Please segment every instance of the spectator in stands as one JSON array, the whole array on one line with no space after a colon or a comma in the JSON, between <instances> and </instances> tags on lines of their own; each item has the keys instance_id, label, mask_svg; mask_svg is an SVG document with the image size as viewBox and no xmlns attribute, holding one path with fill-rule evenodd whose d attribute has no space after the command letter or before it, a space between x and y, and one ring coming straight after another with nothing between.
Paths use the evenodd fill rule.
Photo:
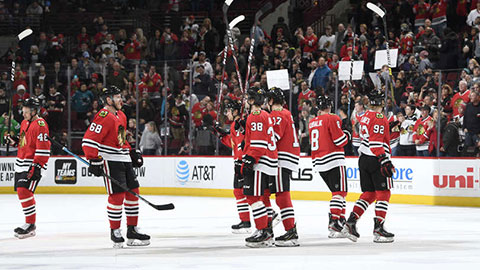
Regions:
<instances>
[{"instance_id":1,"label":"spectator in stands","mask_svg":"<svg viewBox=\"0 0 480 270\"><path fill-rule=\"evenodd\" d=\"M316 89L319 87L326 88L326 85L329 80L329 77L331 72L330 68L326 65L325 58L321 57L318 60L318 67L315 71L314 75L311 82L311 87L312 89Z\"/></svg>"},{"instance_id":2,"label":"spectator in stands","mask_svg":"<svg viewBox=\"0 0 480 270\"><path fill-rule=\"evenodd\" d=\"M470 147L477 148L480 146L480 97L477 90L470 92L470 102L466 106L464 117L463 126L465 134L465 146L466 148Z\"/></svg>"},{"instance_id":3,"label":"spectator in stands","mask_svg":"<svg viewBox=\"0 0 480 270\"><path fill-rule=\"evenodd\" d=\"M291 34L290 30L288 26L285 22L285 19L281 16L277 18L277 23L274 24L271 31L270 35L272 40L276 40L277 38L276 34L277 36L278 29L282 29L282 31L281 31L284 36L285 40L290 43L291 41Z\"/></svg>"},{"instance_id":4,"label":"spectator in stands","mask_svg":"<svg viewBox=\"0 0 480 270\"><path fill-rule=\"evenodd\" d=\"M469 26L475 27L477 25L476 22L477 18L479 18L480 16L480 2L477 2L476 9L471 10L467 17L466 24Z\"/></svg>"},{"instance_id":5,"label":"spectator in stands","mask_svg":"<svg viewBox=\"0 0 480 270\"><path fill-rule=\"evenodd\" d=\"M115 40L117 45L118 51L123 52L124 52L124 48L128 41L128 37L125 29L119 29L118 33L115 36Z\"/></svg>"},{"instance_id":6,"label":"spectator in stands","mask_svg":"<svg viewBox=\"0 0 480 270\"><path fill-rule=\"evenodd\" d=\"M306 35L304 36L300 33L297 34L297 37L300 41L300 45L303 49L304 54L305 53L312 53L316 51L318 47L318 39L314 32L312 27L308 26L306 31Z\"/></svg>"},{"instance_id":7,"label":"spectator in stands","mask_svg":"<svg viewBox=\"0 0 480 270\"><path fill-rule=\"evenodd\" d=\"M12 156L16 156L17 152L17 148L13 146L13 142L10 142L6 141L6 136L4 135L8 134L9 127L10 125L10 135L13 137L19 136L20 129L20 125L12 116L10 121L7 113L3 113L0 118L0 134L2 134L2 136L0 136L0 156ZM7 143L10 143L8 155L7 155L6 146Z\"/></svg>"},{"instance_id":8,"label":"spectator in stands","mask_svg":"<svg viewBox=\"0 0 480 270\"><path fill-rule=\"evenodd\" d=\"M444 153L445 156L450 157L458 157L459 155L460 140L459 131L462 127L460 122L457 117L457 119L453 119L447 124L443 133L442 139L443 145L440 150Z\"/></svg>"},{"instance_id":9,"label":"spectator in stands","mask_svg":"<svg viewBox=\"0 0 480 270\"><path fill-rule=\"evenodd\" d=\"M146 124L146 127L143 133L140 141L139 146L144 156L145 155L157 155L161 154L162 150L162 141L158 132L157 126L156 126L155 122L151 121Z\"/></svg>"},{"instance_id":10,"label":"spectator in stands","mask_svg":"<svg viewBox=\"0 0 480 270\"><path fill-rule=\"evenodd\" d=\"M137 127L135 118L131 118L129 119L128 120L128 127L126 133L126 138L132 149L137 149L136 140L136 129ZM139 136L141 139L141 135L139 132ZM140 149L139 149L140 151L142 150Z\"/></svg>"},{"instance_id":11,"label":"spectator in stands","mask_svg":"<svg viewBox=\"0 0 480 270\"><path fill-rule=\"evenodd\" d=\"M398 119L400 123L400 139L398 147L398 156L416 156L416 151L415 142L413 139L414 131L414 127L417 120L415 113L415 105L407 105L405 108L405 115L398 115Z\"/></svg>"},{"instance_id":12,"label":"spectator in stands","mask_svg":"<svg viewBox=\"0 0 480 270\"><path fill-rule=\"evenodd\" d=\"M310 121L310 120L314 118L314 116L310 114L310 111L308 107L304 107L301 111L301 114L299 118L299 125L298 130L299 134L300 146L301 153L305 153L307 156L310 152L309 132L308 125Z\"/></svg>"},{"instance_id":13,"label":"spectator in stands","mask_svg":"<svg viewBox=\"0 0 480 270\"><path fill-rule=\"evenodd\" d=\"M143 32L143 29L141 28L137 28L135 32L137 36L137 39L141 46L141 59L145 59L148 54L149 54L148 47L148 41Z\"/></svg>"},{"instance_id":14,"label":"spectator in stands","mask_svg":"<svg viewBox=\"0 0 480 270\"><path fill-rule=\"evenodd\" d=\"M81 29L80 33L78 34L76 38L79 47L82 43L88 44L90 43L90 37L87 32L87 30L85 26L82 26Z\"/></svg>"},{"instance_id":15,"label":"spectator in stands","mask_svg":"<svg viewBox=\"0 0 480 270\"><path fill-rule=\"evenodd\" d=\"M46 96L46 106L48 114L47 121L49 127L52 132L60 131L63 128L62 125L64 121L63 118L63 113L66 102L65 97L59 92L54 84L51 84L49 87L48 93Z\"/></svg>"},{"instance_id":16,"label":"spectator in stands","mask_svg":"<svg viewBox=\"0 0 480 270\"><path fill-rule=\"evenodd\" d=\"M196 68L196 73L197 71L198 75L194 77L193 92L194 93L200 98L198 99L202 99L206 96L214 97L213 96L217 93L212 93L210 90L210 82L211 80L209 75L205 74L205 69L203 65L198 65Z\"/></svg>"},{"instance_id":17,"label":"spectator in stands","mask_svg":"<svg viewBox=\"0 0 480 270\"><path fill-rule=\"evenodd\" d=\"M162 35L160 42L163 47L164 59L167 60L172 60L176 59L177 49L177 44L179 40L177 36L173 33L171 31L170 27L166 27Z\"/></svg>"},{"instance_id":18,"label":"spectator in stands","mask_svg":"<svg viewBox=\"0 0 480 270\"><path fill-rule=\"evenodd\" d=\"M153 60L158 61L162 59L163 59L164 55L163 54L161 41L162 37L161 32L159 29L155 30L154 35L149 41L148 48L149 48L150 56Z\"/></svg>"},{"instance_id":19,"label":"spectator in stands","mask_svg":"<svg viewBox=\"0 0 480 270\"><path fill-rule=\"evenodd\" d=\"M128 64L132 66L140 63L141 53L141 48L142 50L141 44L137 41L137 37L136 33L131 34L131 38L126 44L124 48L125 56L129 63Z\"/></svg>"},{"instance_id":20,"label":"spectator in stands","mask_svg":"<svg viewBox=\"0 0 480 270\"><path fill-rule=\"evenodd\" d=\"M75 111L76 111L78 120L86 120L88 111L90 110L94 99L94 95L91 91L87 89L87 85L84 83L82 83L79 90L75 91L74 95L72 97L72 106Z\"/></svg>"},{"instance_id":21,"label":"spectator in stands","mask_svg":"<svg viewBox=\"0 0 480 270\"><path fill-rule=\"evenodd\" d=\"M202 120L202 125L198 128L195 129L195 144L197 151L197 155L214 155L216 137L214 134L213 129L214 119L210 114L206 114Z\"/></svg>"},{"instance_id":22,"label":"spectator in stands","mask_svg":"<svg viewBox=\"0 0 480 270\"><path fill-rule=\"evenodd\" d=\"M187 122L188 116L188 112L187 110L181 94L178 94L171 103L169 107L168 118L170 124L171 130L173 136L173 140L176 140L175 145L183 145L185 141L185 129L188 125Z\"/></svg>"},{"instance_id":23,"label":"spectator in stands","mask_svg":"<svg viewBox=\"0 0 480 270\"><path fill-rule=\"evenodd\" d=\"M33 1L27 8L26 10L26 14L29 15L41 15L43 14L43 10L42 5L41 7L37 1Z\"/></svg>"},{"instance_id":24,"label":"spectator in stands","mask_svg":"<svg viewBox=\"0 0 480 270\"><path fill-rule=\"evenodd\" d=\"M201 65L204 67L204 71L206 75L210 76L210 78L213 78L214 74L214 72L210 62L207 61L206 54L204 51L199 52L201 53L195 53L192 59L193 60L197 59L198 56L198 61L193 62L193 68L194 72L193 76L194 78L198 76L199 74L198 70L197 72L197 67Z\"/></svg>"},{"instance_id":25,"label":"spectator in stands","mask_svg":"<svg viewBox=\"0 0 480 270\"><path fill-rule=\"evenodd\" d=\"M421 116L416 122L414 128L413 139L416 146L417 156L427 157L429 154L428 149L430 141L430 137L428 135L427 131L430 127L429 128L429 124L432 118L429 114L431 110L429 106L422 106L421 109Z\"/></svg>"},{"instance_id":26,"label":"spectator in stands","mask_svg":"<svg viewBox=\"0 0 480 270\"><path fill-rule=\"evenodd\" d=\"M0 82L0 115L4 115L3 114L8 112L9 108L9 100L7 99L5 86L4 84Z\"/></svg>"},{"instance_id":27,"label":"spectator in stands","mask_svg":"<svg viewBox=\"0 0 480 270\"><path fill-rule=\"evenodd\" d=\"M17 92L13 95L12 100L12 105L15 107L19 105L18 103L19 99L24 100L30 97L29 93L27 92L25 87L23 84L19 84L17 87Z\"/></svg>"},{"instance_id":28,"label":"spectator in stands","mask_svg":"<svg viewBox=\"0 0 480 270\"><path fill-rule=\"evenodd\" d=\"M138 113L139 115L139 130L143 130L145 124L149 122L154 120L155 115L155 111L153 107L150 102L146 99L142 99L140 102L140 108Z\"/></svg>"},{"instance_id":29,"label":"spectator in stands","mask_svg":"<svg viewBox=\"0 0 480 270\"><path fill-rule=\"evenodd\" d=\"M458 85L458 91L453 97L451 101L451 103L453 111L453 117L459 116L460 114L459 109L461 106L465 106L469 101L470 100L469 98L470 90L468 90L467 85L468 84L465 80L461 80Z\"/></svg>"},{"instance_id":30,"label":"spectator in stands","mask_svg":"<svg viewBox=\"0 0 480 270\"><path fill-rule=\"evenodd\" d=\"M127 80L127 76L126 71L122 70L121 66L119 62L114 62L112 69L110 69L107 75L107 85L112 85L116 86L120 89L122 90L126 88L128 82Z\"/></svg>"}]
</instances>

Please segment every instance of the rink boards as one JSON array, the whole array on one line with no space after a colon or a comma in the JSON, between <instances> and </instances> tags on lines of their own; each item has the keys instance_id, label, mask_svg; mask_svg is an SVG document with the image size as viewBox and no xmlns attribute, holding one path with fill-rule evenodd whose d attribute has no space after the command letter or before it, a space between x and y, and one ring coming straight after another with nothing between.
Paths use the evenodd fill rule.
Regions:
<instances>
[{"instance_id":1,"label":"rink boards","mask_svg":"<svg viewBox=\"0 0 480 270\"><path fill-rule=\"evenodd\" d=\"M477 159L441 159L419 158L394 158L393 162L397 171L393 178L394 185L391 202L396 203L401 203L435 205L470 206L480 207L480 164ZM233 197L232 189L233 177L233 159L229 157L146 157L144 167L136 170L143 194ZM57 193L88 194L105 193L102 178L89 175L85 165L69 157L56 157L49 160L48 166L37 189L37 193ZM329 200L331 196L326 185L318 174L313 172L310 158L305 157L300 159L300 169L294 173L291 183L292 198L302 200ZM347 174L349 193L347 200L352 201L357 199L360 192L358 158L347 158ZM13 193L14 158L0 158L0 193Z\"/></svg>"}]
</instances>

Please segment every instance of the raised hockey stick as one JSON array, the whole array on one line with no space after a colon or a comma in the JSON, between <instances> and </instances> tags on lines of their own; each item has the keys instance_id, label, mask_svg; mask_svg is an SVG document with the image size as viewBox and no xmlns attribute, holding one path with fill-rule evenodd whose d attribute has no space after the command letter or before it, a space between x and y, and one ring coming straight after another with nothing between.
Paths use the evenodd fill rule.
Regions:
<instances>
[{"instance_id":1,"label":"raised hockey stick","mask_svg":"<svg viewBox=\"0 0 480 270\"><path fill-rule=\"evenodd\" d=\"M389 46L388 40L388 36L386 18L385 13L386 15L386 11L379 6L376 5L370 2L369 1L366 5L369 9L382 18L384 27L384 34L386 43L387 59L387 63L389 71L389 81L392 98L393 102L395 102L393 84L393 79L392 81L393 76L391 68L391 62ZM386 103L388 96L386 92L385 99L385 105Z\"/></svg>"},{"instance_id":2,"label":"raised hockey stick","mask_svg":"<svg viewBox=\"0 0 480 270\"><path fill-rule=\"evenodd\" d=\"M154 204L144 198L140 195L135 192L134 192L127 187L123 185L118 181L112 177L102 172L102 176L107 178L110 180L119 187L133 195L147 204L157 210L170 210L174 209L174 205L171 203L159 205ZM54 144L58 146L64 151L77 159L89 167L90 163L84 159L70 151L69 149L58 142L47 136L48 140Z\"/></svg>"},{"instance_id":3,"label":"raised hockey stick","mask_svg":"<svg viewBox=\"0 0 480 270\"><path fill-rule=\"evenodd\" d=\"M7 134L10 134L11 130L12 103L13 95L13 89L10 89L10 93L8 94L12 94L11 98L9 95L8 119L9 119L8 122L9 124L7 128ZM32 34L34 30L30 29L26 29L19 34L17 36L16 42L17 44L26 37ZM16 52L14 49L11 67L11 78L12 88L14 83L15 77L15 66L16 68L15 60L16 56ZM9 147L10 145L11 144L7 143L6 147L7 157L9 153Z\"/></svg>"},{"instance_id":4,"label":"raised hockey stick","mask_svg":"<svg viewBox=\"0 0 480 270\"><path fill-rule=\"evenodd\" d=\"M260 19L264 13L272 8L272 4L271 2L267 2L260 10L256 12L254 19L254 23L252 32L250 36L251 40L248 59L247 71L245 79L245 91L248 90L249 86L249 80L251 69L251 65L253 60L253 56L255 44L256 40L255 41L257 27L257 23Z\"/></svg>"},{"instance_id":5,"label":"raised hockey stick","mask_svg":"<svg viewBox=\"0 0 480 270\"><path fill-rule=\"evenodd\" d=\"M216 107L217 114L217 118L216 120L218 123L220 105L221 95L221 94L223 90L224 80L224 76L226 68L226 63L228 48L228 44L229 40L228 37L223 51L222 66L222 70L220 86L217 92ZM222 10L223 14L223 18L226 26L227 27L226 31L228 32L228 26L229 28L227 14L229 6L230 6L233 1L234 0L226 0L224 3Z\"/></svg>"}]
</instances>

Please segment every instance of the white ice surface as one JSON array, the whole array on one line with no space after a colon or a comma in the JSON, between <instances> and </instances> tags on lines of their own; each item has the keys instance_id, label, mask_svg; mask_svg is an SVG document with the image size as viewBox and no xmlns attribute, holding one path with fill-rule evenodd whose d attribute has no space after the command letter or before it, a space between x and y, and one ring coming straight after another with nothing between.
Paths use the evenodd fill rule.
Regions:
<instances>
[{"instance_id":1,"label":"white ice surface","mask_svg":"<svg viewBox=\"0 0 480 270\"><path fill-rule=\"evenodd\" d=\"M279 248L251 249L244 246L245 235L233 235L229 227L238 221L234 198L177 197L171 196L145 196L155 203L173 202L177 208L172 211L157 211L141 203L139 225L144 232L152 236L152 244L147 247L116 249L111 248L106 210L106 195L46 195L40 194L36 196L37 206L37 236L22 240L13 237L13 229L25 222L18 200L15 195L0 195L0 269L102 269L106 268L125 269L296 269L376 269L381 265L389 269L480 269L480 209L449 207L405 205L392 204L389 209L386 228L397 235L393 244L376 244L372 242L373 210L372 205L358 223L361 238L355 244L346 239L327 239L327 222L328 202L314 201L294 201L294 206L301 246L293 248ZM283 227L280 223L275 229L276 236L283 234ZM348 203L348 214L354 203Z\"/></svg>"}]
</instances>

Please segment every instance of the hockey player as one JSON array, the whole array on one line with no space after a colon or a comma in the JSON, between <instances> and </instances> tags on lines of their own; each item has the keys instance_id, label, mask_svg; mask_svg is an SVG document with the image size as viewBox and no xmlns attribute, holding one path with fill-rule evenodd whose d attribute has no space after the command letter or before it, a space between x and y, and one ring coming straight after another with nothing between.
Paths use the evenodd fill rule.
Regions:
<instances>
[{"instance_id":1,"label":"hockey player","mask_svg":"<svg viewBox=\"0 0 480 270\"><path fill-rule=\"evenodd\" d=\"M273 245L273 229L268 225L269 221L267 207L264 202L265 196L265 192L269 192L268 186L271 177L277 177L278 157L274 130L272 120L267 112L261 109L265 99L265 92L257 87L253 87L247 91L248 98L247 101L250 106L250 113L247 119L245 127L245 144L243 153L242 166L241 171L244 178L243 190L248 202L251 207L257 230L253 235L245 239L247 247L264 247Z\"/></svg>"},{"instance_id":2,"label":"hockey player","mask_svg":"<svg viewBox=\"0 0 480 270\"><path fill-rule=\"evenodd\" d=\"M18 151L15 166L15 178L14 189L17 193L22 206L25 217L25 225L18 227L14 230L15 237L22 239L35 236L36 224L36 204L34 194L36 188L41 178L41 170L46 168L50 153L49 129L45 120L38 116L40 109L40 103L38 99L34 98L28 98L25 102L22 108L22 112L24 119L21 124L19 137L11 137L7 135L10 142L14 145L18 145Z\"/></svg>"},{"instance_id":3,"label":"hockey player","mask_svg":"<svg viewBox=\"0 0 480 270\"><path fill-rule=\"evenodd\" d=\"M221 139L221 143L233 149L234 163L234 195L236 199L237 208L240 220L240 223L231 226L233 234L251 233L250 212L246 197L243 193L243 178L241 174L242 157L243 153L241 148L241 144L244 138L243 127L241 128L239 124L241 117L240 112L242 105L239 101L232 101L225 106L225 114L231 123L230 129L229 133L223 129L218 122L215 126L215 130L217 134Z\"/></svg>"},{"instance_id":4,"label":"hockey player","mask_svg":"<svg viewBox=\"0 0 480 270\"><path fill-rule=\"evenodd\" d=\"M137 194L139 193L139 184L136 178L133 168L140 168L143 164L143 160L140 153L131 148L129 144L126 140L126 134L127 120L125 115L121 110L123 104L122 99L121 92L116 86L109 86L111 87L102 89L101 100L104 106L95 116L84 136L82 143L82 147L86 157L90 163L88 171L96 176L109 175ZM122 215L122 205L124 205L127 222L127 246L144 246L150 244L150 236L138 232L137 225L139 209L138 198L111 182L108 178L104 177L104 182L108 195L108 200L107 211L109 219L111 231L111 238L116 248L123 247L124 239L121 234L120 227Z\"/></svg>"},{"instance_id":5,"label":"hockey player","mask_svg":"<svg viewBox=\"0 0 480 270\"><path fill-rule=\"evenodd\" d=\"M389 124L387 118L382 114L384 95L380 92L375 91L369 95L371 109L367 111L360 121L360 135L362 139L359 151L360 155L359 160L360 182L362 193L360 197L355 204L354 208L345 225L343 231L351 241L356 242L360 236L356 228L356 224L358 220L366 210L370 204L376 201L375 207L374 230L374 242L394 242L394 234L387 232L384 228L384 223L387 212L390 195L390 190L393 186L392 178L395 169L390 159L390 148L389 143L390 139Z\"/></svg>"},{"instance_id":6,"label":"hockey player","mask_svg":"<svg viewBox=\"0 0 480 270\"><path fill-rule=\"evenodd\" d=\"M270 192L276 194L276 204L280 209L281 217L286 233L279 237L275 238L275 246L299 246L298 240L298 236L295 223L294 211L290 195L290 180L293 171L298 171L298 167L300 151L300 147L296 131L291 113L283 107L285 100L283 92L280 88L275 87L270 89L267 95L267 102L270 108L270 116L273 121L273 126L276 140L278 155L278 172L277 177L270 178L276 182L270 182L269 185Z\"/></svg>"},{"instance_id":7,"label":"hockey player","mask_svg":"<svg viewBox=\"0 0 480 270\"><path fill-rule=\"evenodd\" d=\"M347 194L347 185L344 147L348 142L348 138L342 130L341 121L337 115L331 114L332 102L329 97L321 96L317 98L318 116L309 121L309 128L312 158L314 171L318 172L329 188L332 193L330 204L329 223L328 227L329 233L329 238L341 238L345 236L342 232L345 216L345 211L346 203L345 198Z\"/></svg>"}]
</instances>

